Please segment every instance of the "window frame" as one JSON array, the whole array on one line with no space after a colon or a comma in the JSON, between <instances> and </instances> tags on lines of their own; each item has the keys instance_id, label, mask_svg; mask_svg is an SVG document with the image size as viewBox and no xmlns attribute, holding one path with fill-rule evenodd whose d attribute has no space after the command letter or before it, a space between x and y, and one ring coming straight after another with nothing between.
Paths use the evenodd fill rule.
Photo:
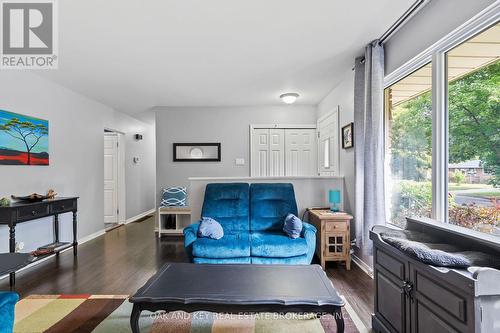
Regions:
<instances>
[{"instance_id":1,"label":"window frame","mask_svg":"<svg viewBox=\"0 0 500 333\"><path fill-rule=\"evenodd\" d=\"M427 64L432 62L432 85L431 89L432 101L432 210L431 219L439 222L449 223L448 214L448 151L449 145L448 138L448 99L447 52L471 38L496 24L500 21L500 3L495 2L428 48L404 64L384 78L384 90ZM388 174L387 165L387 153L386 156L386 169L385 176L387 181Z\"/></svg>"}]
</instances>

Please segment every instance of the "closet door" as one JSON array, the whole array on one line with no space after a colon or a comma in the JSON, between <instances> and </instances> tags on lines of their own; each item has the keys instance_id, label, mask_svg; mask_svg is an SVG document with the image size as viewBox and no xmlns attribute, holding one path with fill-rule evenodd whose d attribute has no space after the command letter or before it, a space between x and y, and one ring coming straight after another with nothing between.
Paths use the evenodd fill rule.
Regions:
<instances>
[{"instance_id":1,"label":"closet door","mask_svg":"<svg viewBox=\"0 0 500 333\"><path fill-rule=\"evenodd\" d=\"M318 120L317 127L319 134L318 144L319 148L318 159L318 171L319 175L327 176L338 175L339 171L339 137L338 108Z\"/></svg>"},{"instance_id":2,"label":"closet door","mask_svg":"<svg viewBox=\"0 0 500 333\"><path fill-rule=\"evenodd\" d=\"M270 129L269 132L269 176L284 176L285 174L285 129Z\"/></svg>"},{"instance_id":3,"label":"closet door","mask_svg":"<svg viewBox=\"0 0 500 333\"><path fill-rule=\"evenodd\" d=\"M317 152L316 129L285 129L285 176L311 176L317 174Z\"/></svg>"},{"instance_id":4,"label":"closet door","mask_svg":"<svg viewBox=\"0 0 500 333\"><path fill-rule=\"evenodd\" d=\"M269 135L270 129L254 129L251 136L252 142L252 150L251 155L252 163L252 177L264 177L269 175Z\"/></svg>"}]
</instances>

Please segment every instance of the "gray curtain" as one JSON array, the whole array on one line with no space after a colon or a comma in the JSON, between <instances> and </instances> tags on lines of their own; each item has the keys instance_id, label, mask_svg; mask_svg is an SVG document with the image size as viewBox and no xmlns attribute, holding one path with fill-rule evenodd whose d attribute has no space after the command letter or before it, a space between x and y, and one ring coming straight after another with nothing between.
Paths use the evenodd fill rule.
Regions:
<instances>
[{"instance_id":1,"label":"gray curtain","mask_svg":"<svg viewBox=\"0 0 500 333\"><path fill-rule=\"evenodd\" d=\"M380 42L376 40L366 46L364 60L360 58L355 59L354 116L355 171L355 206L356 234L357 246L371 254L371 242L369 238L369 232L375 224L385 224L384 173L384 112L383 105L384 49Z\"/></svg>"}]
</instances>

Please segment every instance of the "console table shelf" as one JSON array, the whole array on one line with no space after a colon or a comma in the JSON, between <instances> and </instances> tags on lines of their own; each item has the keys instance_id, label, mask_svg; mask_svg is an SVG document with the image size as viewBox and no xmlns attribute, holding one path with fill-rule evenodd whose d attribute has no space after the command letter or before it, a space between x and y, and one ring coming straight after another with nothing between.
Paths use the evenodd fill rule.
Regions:
<instances>
[{"instance_id":1,"label":"console table shelf","mask_svg":"<svg viewBox=\"0 0 500 333\"><path fill-rule=\"evenodd\" d=\"M0 207L0 225L8 225L9 229L9 253L15 253L16 247L16 225L22 223L46 217L53 216L53 225L54 243L48 244L61 243L59 240L59 215L65 213L72 213L73 217L73 238L72 242L65 242L52 253L36 257L32 262L56 255L60 252L72 246L75 257L77 254L77 205L78 197L59 197L61 198L50 199L39 202L18 202L12 203L8 206L4 206ZM12 287L15 283L15 272L10 272L10 284Z\"/></svg>"}]
</instances>

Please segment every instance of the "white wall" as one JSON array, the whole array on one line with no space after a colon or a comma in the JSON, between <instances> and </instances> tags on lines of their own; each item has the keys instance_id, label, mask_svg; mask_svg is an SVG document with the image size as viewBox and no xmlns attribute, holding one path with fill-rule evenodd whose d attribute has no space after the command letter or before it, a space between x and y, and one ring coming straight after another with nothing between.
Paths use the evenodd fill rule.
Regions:
<instances>
[{"instance_id":1,"label":"white wall","mask_svg":"<svg viewBox=\"0 0 500 333\"><path fill-rule=\"evenodd\" d=\"M274 123L289 124L316 124L316 106L266 106L244 107L210 107L156 108L157 158L157 191L164 187L176 185L188 186L188 177L210 177L249 176L250 172L249 147L249 125ZM173 162L172 146L173 142L221 142L222 162ZM235 166L235 158L245 158L245 166Z\"/></svg>"},{"instance_id":2,"label":"white wall","mask_svg":"<svg viewBox=\"0 0 500 333\"><path fill-rule=\"evenodd\" d=\"M49 144L50 166L0 166L2 182L0 189L0 196L20 195L35 192L44 193L48 188L53 188L62 196L79 196L78 229L79 239L97 232L103 229L103 135L104 127L126 132L126 186L127 202L126 217L132 217L154 207L155 178L154 170L155 164L154 127L116 111L108 107L31 73L23 71L2 71L0 78L0 109L41 118L49 120ZM23 223L16 227L16 239L25 243L25 252L52 241L52 225L50 217L31 222ZM70 214L61 215L61 240L71 240L71 219ZM8 252L8 229L4 226L0 226L0 252ZM144 134L144 141L135 142L131 136L136 133ZM138 156L142 159L140 165L132 165L132 156Z\"/></svg>"},{"instance_id":3,"label":"white wall","mask_svg":"<svg viewBox=\"0 0 500 333\"><path fill-rule=\"evenodd\" d=\"M485 8L489 5L495 2L495 0L432 0L423 8L385 43L385 65L386 75L390 73L405 63L449 33Z\"/></svg>"},{"instance_id":4,"label":"white wall","mask_svg":"<svg viewBox=\"0 0 500 333\"><path fill-rule=\"evenodd\" d=\"M333 110L338 106L340 107L339 118L339 134L342 127L354 121L354 72L349 69L344 73L342 82L333 89L319 104L317 110L317 117L319 118L324 115ZM345 196L344 201L345 209L350 213L354 213L354 188L355 184L354 173L354 148L348 149L342 149L340 145L339 174L344 177L344 192ZM340 138L338 143L341 143Z\"/></svg>"}]
</instances>

